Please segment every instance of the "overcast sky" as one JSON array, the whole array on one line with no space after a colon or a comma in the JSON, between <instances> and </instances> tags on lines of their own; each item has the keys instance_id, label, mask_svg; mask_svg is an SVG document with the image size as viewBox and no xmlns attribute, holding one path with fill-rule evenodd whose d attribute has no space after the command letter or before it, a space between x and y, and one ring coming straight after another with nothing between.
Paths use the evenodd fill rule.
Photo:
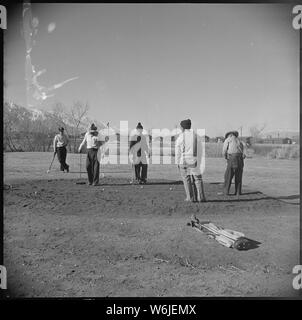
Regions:
<instances>
[{"instance_id":1,"label":"overcast sky","mask_svg":"<svg viewBox=\"0 0 302 320\"><path fill-rule=\"evenodd\" d=\"M54 91L55 95L36 105L40 108L48 110L54 102L59 101L69 106L76 100L90 103L90 117L118 126L120 120L128 120L132 127L140 121L147 128L172 128L183 119L190 118L196 128L205 128L207 134L211 136L224 134L226 130L243 128L243 134L248 136L251 125L267 123L266 131L285 130L299 131L299 32L292 28L292 6L268 4L212 4L32 4L32 13L39 21L36 43L31 52L32 63L37 70L48 69L39 79L40 85L49 86L73 77L80 77ZM4 55L5 97L26 107L25 58L26 54L25 43L21 33L22 25L22 7L9 17L8 28L5 32Z\"/></svg>"}]
</instances>

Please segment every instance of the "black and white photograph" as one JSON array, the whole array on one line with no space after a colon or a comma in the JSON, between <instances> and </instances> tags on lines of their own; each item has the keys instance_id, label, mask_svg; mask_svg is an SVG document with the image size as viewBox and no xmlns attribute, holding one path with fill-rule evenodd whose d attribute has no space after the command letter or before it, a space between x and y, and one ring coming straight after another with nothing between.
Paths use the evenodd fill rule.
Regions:
<instances>
[{"instance_id":1,"label":"black and white photograph","mask_svg":"<svg viewBox=\"0 0 302 320\"><path fill-rule=\"evenodd\" d=\"M0 5L3 51L3 262L0 267L1 287L7 298L224 298L298 299L301 294L302 269L300 255L300 44L302 6L294 3L40 3L25 0L10 6ZM148 314L184 314L191 309L174 308L161 310L155 306ZM107 315L125 315L125 309L116 305L106 311ZM145 310L127 309L132 319Z\"/></svg>"}]
</instances>

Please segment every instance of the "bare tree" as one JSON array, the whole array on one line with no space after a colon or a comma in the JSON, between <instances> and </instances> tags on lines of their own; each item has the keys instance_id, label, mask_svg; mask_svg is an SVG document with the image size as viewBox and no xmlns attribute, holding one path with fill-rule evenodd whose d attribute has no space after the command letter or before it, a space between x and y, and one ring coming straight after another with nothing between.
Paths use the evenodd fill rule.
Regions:
<instances>
[{"instance_id":1,"label":"bare tree","mask_svg":"<svg viewBox=\"0 0 302 320\"><path fill-rule=\"evenodd\" d=\"M74 151L75 153L77 149L76 140L80 133L80 128L85 126L87 123L87 116L89 108L89 107L88 103L83 103L79 101L76 101L70 109L70 121L72 125L72 133L74 140Z\"/></svg>"},{"instance_id":2,"label":"bare tree","mask_svg":"<svg viewBox=\"0 0 302 320\"><path fill-rule=\"evenodd\" d=\"M65 128L65 129L68 134L68 127L67 123L68 119L68 113L65 106L61 103L60 102L56 102L52 107L52 111L51 112L53 119L55 122L57 126L61 126Z\"/></svg>"},{"instance_id":3,"label":"bare tree","mask_svg":"<svg viewBox=\"0 0 302 320\"><path fill-rule=\"evenodd\" d=\"M5 102L3 108L3 129L4 147L5 151L8 147L10 151L17 151L17 148L13 140L13 135L15 130L14 126L16 118L16 114L10 111L12 110L11 106L9 102Z\"/></svg>"},{"instance_id":4,"label":"bare tree","mask_svg":"<svg viewBox=\"0 0 302 320\"><path fill-rule=\"evenodd\" d=\"M24 148L28 147L32 151L34 151L34 147L31 141L30 136L32 128L31 112L25 108L12 103L4 102L4 115L3 119L4 125L4 135L5 145L12 151L23 151ZM19 141L18 147L14 140L17 138L17 142ZM22 139L23 143L19 143ZM23 144L27 142L27 146Z\"/></svg>"},{"instance_id":5,"label":"bare tree","mask_svg":"<svg viewBox=\"0 0 302 320\"><path fill-rule=\"evenodd\" d=\"M87 116L88 110L89 109L88 104L85 105L80 102L74 103L70 110L66 109L63 104L59 103L53 106L52 112L36 112L10 102L4 102L3 115L3 142L4 150L15 151L48 151L51 147L54 135L57 131L59 126L63 126L68 134L71 133L71 139L75 141L69 146L69 150L72 150L76 151L77 138L80 130L86 130L89 120Z\"/></svg>"},{"instance_id":6,"label":"bare tree","mask_svg":"<svg viewBox=\"0 0 302 320\"><path fill-rule=\"evenodd\" d=\"M258 139L260 138L263 131L266 127L266 124L262 124L264 125L255 125L249 128L251 137L255 138L253 139Z\"/></svg>"}]
</instances>

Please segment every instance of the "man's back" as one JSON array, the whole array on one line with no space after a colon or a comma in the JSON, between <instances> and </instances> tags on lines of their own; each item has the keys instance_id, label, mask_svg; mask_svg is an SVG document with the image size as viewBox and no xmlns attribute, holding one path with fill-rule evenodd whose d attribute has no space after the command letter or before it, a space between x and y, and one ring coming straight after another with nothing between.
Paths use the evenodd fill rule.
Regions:
<instances>
[{"instance_id":1,"label":"man's back","mask_svg":"<svg viewBox=\"0 0 302 320\"><path fill-rule=\"evenodd\" d=\"M244 146L243 144L237 137L233 136L229 136L224 142L223 148L223 152L224 156L227 152L227 154L242 153L243 155L244 151Z\"/></svg>"},{"instance_id":2,"label":"man's back","mask_svg":"<svg viewBox=\"0 0 302 320\"><path fill-rule=\"evenodd\" d=\"M184 130L179 136L176 141L176 162L179 164L188 164L188 165L196 163L197 157L197 135L194 131L190 129L191 130Z\"/></svg>"}]
</instances>

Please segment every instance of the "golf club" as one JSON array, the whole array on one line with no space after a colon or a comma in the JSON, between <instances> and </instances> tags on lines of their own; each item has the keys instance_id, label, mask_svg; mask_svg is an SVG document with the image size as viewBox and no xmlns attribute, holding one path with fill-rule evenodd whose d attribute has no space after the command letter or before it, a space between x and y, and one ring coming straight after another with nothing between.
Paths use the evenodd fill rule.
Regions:
<instances>
[{"instance_id":1,"label":"golf club","mask_svg":"<svg viewBox=\"0 0 302 320\"><path fill-rule=\"evenodd\" d=\"M82 154L80 151L80 180L81 180L81 174L82 162L81 158L82 160ZM76 184L79 184L82 185L87 183L83 181L78 181L77 180Z\"/></svg>"},{"instance_id":2,"label":"golf club","mask_svg":"<svg viewBox=\"0 0 302 320\"><path fill-rule=\"evenodd\" d=\"M54 152L53 158L50 165L48 171L47 169L47 173L49 173L51 169L53 162L55 158L56 152Z\"/></svg>"},{"instance_id":3,"label":"golf club","mask_svg":"<svg viewBox=\"0 0 302 320\"><path fill-rule=\"evenodd\" d=\"M104 172L101 171L103 171L102 162L100 162L100 174L101 178L104 178L105 176Z\"/></svg>"},{"instance_id":4,"label":"golf club","mask_svg":"<svg viewBox=\"0 0 302 320\"><path fill-rule=\"evenodd\" d=\"M81 162L82 157L80 152L80 180L81 178L81 164L82 160Z\"/></svg>"},{"instance_id":5,"label":"golf club","mask_svg":"<svg viewBox=\"0 0 302 320\"><path fill-rule=\"evenodd\" d=\"M197 200L197 191L195 183L195 180L193 175L190 175L190 180L192 191L193 198L193 202L196 202Z\"/></svg>"},{"instance_id":6,"label":"golf club","mask_svg":"<svg viewBox=\"0 0 302 320\"><path fill-rule=\"evenodd\" d=\"M100 177L103 178L105 177L105 175L103 171L104 167L103 165L103 161L104 155L101 155L101 158L99 162L100 164Z\"/></svg>"}]
</instances>

